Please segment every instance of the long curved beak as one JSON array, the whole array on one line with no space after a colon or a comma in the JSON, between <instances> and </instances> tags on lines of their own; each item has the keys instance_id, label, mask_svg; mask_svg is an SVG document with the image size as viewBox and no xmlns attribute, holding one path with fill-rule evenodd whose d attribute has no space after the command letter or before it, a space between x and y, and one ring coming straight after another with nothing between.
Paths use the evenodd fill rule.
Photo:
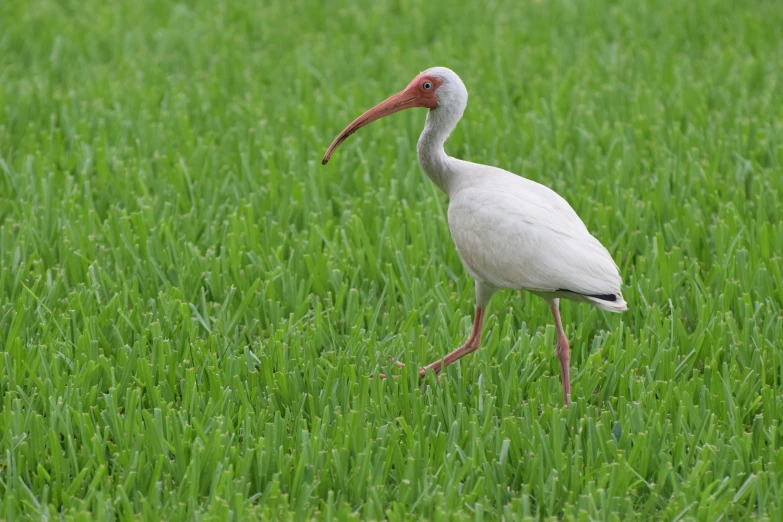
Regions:
<instances>
[{"instance_id":1,"label":"long curved beak","mask_svg":"<svg viewBox=\"0 0 783 522\"><path fill-rule=\"evenodd\" d=\"M344 129L334 140L327 150L322 160L323 166L328 162L336 148L352 134L362 127L383 117L405 109L416 107L427 107L426 102L415 94L410 92L406 89L392 96L365 112Z\"/></svg>"}]
</instances>

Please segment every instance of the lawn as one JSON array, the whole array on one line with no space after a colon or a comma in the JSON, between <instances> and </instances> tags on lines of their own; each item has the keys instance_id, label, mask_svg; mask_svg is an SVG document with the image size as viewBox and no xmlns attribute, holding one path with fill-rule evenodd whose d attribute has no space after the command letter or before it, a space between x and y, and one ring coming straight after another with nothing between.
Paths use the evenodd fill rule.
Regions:
<instances>
[{"instance_id":1,"label":"lawn","mask_svg":"<svg viewBox=\"0 0 783 522\"><path fill-rule=\"evenodd\" d=\"M783 520L783 148L783 10L777 1L664 0L388 1L190 1L11 0L0 3L0 520L193 520L702 520ZM473 285L452 244L446 220L447 200L420 170L415 145L425 110L407 111L373 124L348 140L324 168L319 159L335 135L364 110L407 85L418 72L436 64L455 69L469 89L468 110L446 147L452 156L498 166L550 186L564 196L608 249L621 269L629 312L610 315L584 304L562 303L563 320L571 342L572 408L563 408L551 315L544 301L527 293L500 291L489 305L482 349L422 382L415 370L461 344L472 326ZM400 375L385 381L370 376L380 371ZM398 371L388 357L409 363Z\"/></svg>"}]
</instances>

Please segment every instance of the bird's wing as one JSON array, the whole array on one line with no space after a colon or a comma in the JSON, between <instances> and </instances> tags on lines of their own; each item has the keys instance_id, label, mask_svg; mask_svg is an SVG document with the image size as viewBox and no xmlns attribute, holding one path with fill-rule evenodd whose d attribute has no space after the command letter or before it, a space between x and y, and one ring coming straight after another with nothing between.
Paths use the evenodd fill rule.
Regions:
<instances>
[{"instance_id":1,"label":"bird's wing","mask_svg":"<svg viewBox=\"0 0 783 522\"><path fill-rule=\"evenodd\" d=\"M490 178L466 187L455 194L450 202L448 216L451 232L461 258L474 277L499 287L547 292L566 291L584 295L621 295L621 280L617 266L608 252L589 232L579 217L564 199L544 186L509 173L496 179Z\"/></svg>"}]
</instances>

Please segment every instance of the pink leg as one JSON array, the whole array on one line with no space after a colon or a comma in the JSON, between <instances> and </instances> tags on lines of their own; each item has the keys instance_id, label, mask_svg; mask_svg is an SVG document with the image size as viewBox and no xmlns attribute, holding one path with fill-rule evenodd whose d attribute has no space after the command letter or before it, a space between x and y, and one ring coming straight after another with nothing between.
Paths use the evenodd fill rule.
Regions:
<instances>
[{"instance_id":1,"label":"pink leg","mask_svg":"<svg viewBox=\"0 0 783 522\"><path fill-rule=\"evenodd\" d=\"M472 332L466 341L464 345L448 354L442 360L440 359L421 369L419 372L420 377L424 377L428 370L432 370L438 375L443 367L456 361L479 348L480 344L484 312L484 308L478 307L476 309Z\"/></svg>"},{"instance_id":2,"label":"pink leg","mask_svg":"<svg viewBox=\"0 0 783 522\"><path fill-rule=\"evenodd\" d=\"M554 318L557 334L557 344L556 353L560 364L564 403L569 408L569 398L571 393L570 386L569 366L570 358L570 351L569 344L563 329L559 309L559 303L557 299L550 301L550 306Z\"/></svg>"}]
</instances>

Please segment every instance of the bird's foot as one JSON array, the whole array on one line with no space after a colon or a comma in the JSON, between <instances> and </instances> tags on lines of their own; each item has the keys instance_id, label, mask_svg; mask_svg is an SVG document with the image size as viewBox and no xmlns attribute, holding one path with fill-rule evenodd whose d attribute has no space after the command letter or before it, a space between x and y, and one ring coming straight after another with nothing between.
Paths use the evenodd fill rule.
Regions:
<instances>
[{"instance_id":1,"label":"bird's foot","mask_svg":"<svg viewBox=\"0 0 783 522\"><path fill-rule=\"evenodd\" d=\"M431 366L424 367L419 370L419 377L423 379L426 375L426 372L430 370L434 371L436 374L438 382L440 382L440 367L434 367L434 365L429 365ZM395 378L399 378L399 375L389 375L382 373L378 374L379 379L386 379L389 377ZM390 357L389 358L393 361L397 367L401 369L405 367L405 364Z\"/></svg>"},{"instance_id":2,"label":"bird's foot","mask_svg":"<svg viewBox=\"0 0 783 522\"><path fill-rule=\"evenodd\" d=\"M426 375L428 371L434 371L436 375L438 381L440 384L441 372L442 367L440 363L442 361L436 361L436 362L420 369L418 373L419 373L419 377L423 379Z\"/></svg>"},{"instance_id":3,"label":"bird's foot","mask_svg":"<svg viewBox=\"0 0 783 522\"><path fill-rule=\"evenodd\" d=\"M402 368L405 366L404 363L399 362L401 361L396 360L390 356L389 359L393 361L398 368ZM381 379L386 379L388 376L385 374L381 373L377 376ZM393 375L392 377L396 378L400 377L398 375Z\"/></svg>"}]
</instances>

